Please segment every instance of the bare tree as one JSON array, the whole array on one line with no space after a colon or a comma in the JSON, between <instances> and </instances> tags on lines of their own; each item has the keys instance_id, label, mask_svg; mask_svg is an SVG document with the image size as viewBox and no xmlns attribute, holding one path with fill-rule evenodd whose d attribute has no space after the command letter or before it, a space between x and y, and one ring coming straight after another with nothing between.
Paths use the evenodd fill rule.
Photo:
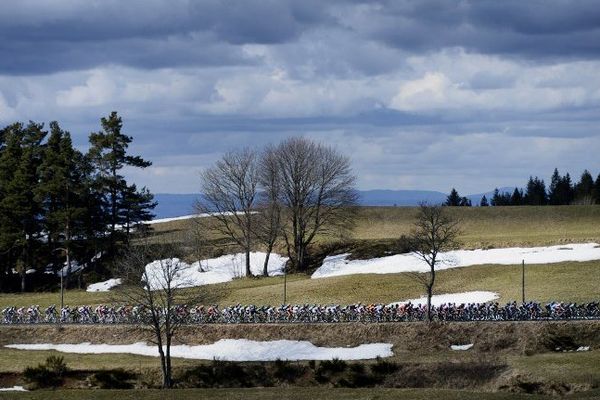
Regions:
<instances>
[{"instance_id":1,"label":"bare tree","mask_svg":"<svg viewBox=\"0 0 600 400\"><path fill-rule=\"evenodd\" d=\"M411 243L414 253L428 264L430 270L425 273L417 273L412 275L425 287L427 294L427 312L428 320L432 321L431 302L436 276L436 266L446 261L439 259L439 253L450 250L456 247L458 243L457 238L460 233L458 225L458 221L454 219L447 213L447 209L438 205L429 205L422 203L419 208L413 230L410 236Z\"/></svg>"},{"instance_id":2,"label":"bare tree","mask_svg":"<svg viewBox=\"0 0 600 400\"><path fill-rule=\"evenodd\" d=\"M283 208L284 226L283 235L286 243L292 266L301 271L307 269L307 249L318 234L338 233L351 227L353 222L352 217L357 198L354 188L355 178L351 171L349 159L330 148L305 138L289 138L272 150L276 161L280 187L279 200Z\"/></svg>"},{"instance_id":3,"label":"bare tree","mask_svg":"<svg viewBox=\"0 0 600 400\"><path fill-rule=\"evenodd\" d=\"M262 192L260 193L258 207L259 213L255 228L256 238L266 247L266 254L263 269L263 276L268 276L268 265L270 256L275 245L281 234L282 222L282 208L279 199L281 191L280 174L279 174L276 154L271 146L265 150L260 161L260 168L259 173Z\"/></svg>"},{"instance_id":4,"label":"bare tree","mask_svg":"<svg viewBox=\"0 0 600 400\"><path fill-rule=\"evenodd\" d=\"M158 347L163 378L162 388L171 388L173 384L171 357L171 345L176 332L183 322L177 315L175 307L179 304L193 304L200 301L197 291L183 288L189 287L192 283L185 280L185 273L189 266L173 256L179 250L172 246L158 245L152 246L146 242L131 247L129 252L117 264L117 273L124 283L113 291L113 301L136 305L144 312L144 317L138 323L150 327L152 333L150 341Z\"/></svg>"},{"instance_id":5,"label":"bare tree","mask_svg":"<svg viewBox=\"0 0 600 400\"><path fill-rule=\"evenodd\" d=\"M217 222L215 229L242 247L245 253L245 264L246 276L251 276L250 263L250 254L252 247L256 201L259 178L256 153L248 148L238 152L229 152L211 168L207 169L201 174L202 192L205 200L196 205L198 212L212 212Z\"/></svg>"}]
</instances>

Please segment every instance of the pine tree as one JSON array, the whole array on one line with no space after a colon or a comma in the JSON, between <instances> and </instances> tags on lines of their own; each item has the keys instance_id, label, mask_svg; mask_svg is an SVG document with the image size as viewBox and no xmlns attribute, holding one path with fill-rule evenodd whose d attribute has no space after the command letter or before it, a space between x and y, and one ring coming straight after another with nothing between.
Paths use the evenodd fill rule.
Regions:
<instances>
[{"instance_id":1,"label":"pine tree","mask_svg":"<svg viewBox=\"0 0 600 400\"><path fill-rule=\"evenodd\" d=\"M482 197L480 202L480 206L485 207L489 206L488 200L487 199L485 195L482 196L484 197Z\"/></svg>"},{"instance_id":2,"label":"pine tree","mask_svg":"<svg viewBox=\"0 0 600 400\"><path fill-rule=\"evenodd\" d=\"M525 203L529 205L547 205L547 195L544 181L538 178L537 176L534 178L530 176L529 181L528 181L524 198L525 198Z\"/></svg>"},{"instance_id":3,"label":"pine tree","mask_svg":"<svg viewBox=\"0 0 600 400\"><path fill-rule=\"evenodd\" d=\"M123 223L123 228L126 234L126 240L128 241L132 228L142 228L146 230L149 227L140 223L151 220L154 216L151 211L155 208L157 204L154 200L153 194L144 186L139 192L135 184L134 184L130 186L127 186L119 199L119 215L120 219Z\"/></svg>"},{"instance_id":4,"label":"pine tree","mask_svg":"<svg viewBox=\"0 0 600 400\"><path fill-rule=\"evenodd\" d=\"M514 206L518 206L523 205L524 201L524 195L522 189L516 188L515 188L512 195L510 199L510 205Z\"/></svg>"},{"instance_id":5,"label":"pine tree","mask_svg":"<svg viewBox=\"0 0 600 400\"><path fill-rule=\"evenodd\" d=\"M560 202L559 204L563 205L567 205L571 204L574 199L574 190L569 172L561 179L559 186L559 196Z\"/></svg>"},{"instance_id":6,"label":"pine tree","mask_svg":"<svg viewBox=\"0 0 600 400\"><path fill-rule=\"evenodd\" d=\"M592 195L594 202L594 204L600 204L600 174L599 174L596 179L593 190Z\"/></svg>"},{"instance_id":7,"label":"pine tree","mask_svg":"<svg viewBox=\"0 0 600 400\"><path fill-rule=\"evenodd\" d=\"M69 133L62 130L57 122L50 122L50 136L43 152L43 160L38 171L40 182L36 194L44 209L44 223L47 234L49 256L52 264L56 265L57 250L62 250L67 257L67 281L71 270L72 250L72 242L74 237L78 238L80 247L84 233L84 226L83 222L87 209L83 201L85 193L85 171L83 167L83 155L73 147L71 138Z\"/></svg>"},{"instance_id":8,"label":"pine tree","mask_svg":"<svg viewBox=\"0 0 600 400\"><path fill-rule=\"evenodd\" d=\"M3 187L0 202L0 245L7 259L9 267L15 266L21 277L21 292L26 290L26 271L34 266L34 259L42 229L41 218L42 210L41 205L35 199L34 195L39 182L37 170L41 162L42 148L41 144L47 132L43 131L43 125L31 122L25 127L21 124L15 124L8 127L2 132L6 145L0 156L0 181Z\"/></svg>"},{"instance_id":9,"label":"pine tree","mask_svg":"<svg viewBox=\"0 0 600 400\"><path fill-rule=\"evenodd\" d=\"M90 144L89 157L96 169L98 186L105 195L109 236L109 249L111 257L115 255L117 242L126 239L116 227L125 223L122 207L125 203L119 200L127 197L126 193L130 190L125 179L120 173L124 167L146 168L152 164L138 156L127 155L127 149L133 138L122 133L122 119L113 111L109 117L101 119L102 131L90 135Z\"/></svg>"},{"instance_id":10,"label":"pine tree","mask_svg":"<svg viewBox=\"0 0 600 400\"><path fill-rule=\"evenodd\" d=\"M461 198L455 188L452 188L451 193L448 195L446 200L444 204L446 206L460 206L461 204Z\"/></svg>"},{"instance_id":11,"label":"pine tree","mask_svg":"<svg viewBox=\"0 0 600 400\"><path fill-rule=\"evenodd\" d=\"M592 194L594 187L594 181L592 176L587 169L582 173L580 180L575 186L574 190L575 194L575 201L579 204L593 204Z\"/></svg>"},{"instance_id":12,"label":"pine tree","mask_svg":"<svg viewBox=\"0 0 600 400\"><path fill-rule=\"evenodd\" d=\"M560 190L560 186L562 179L557 168L555 168L551 180L548 196L550 205L561 205Z\"/></svg>"}]
</instances>

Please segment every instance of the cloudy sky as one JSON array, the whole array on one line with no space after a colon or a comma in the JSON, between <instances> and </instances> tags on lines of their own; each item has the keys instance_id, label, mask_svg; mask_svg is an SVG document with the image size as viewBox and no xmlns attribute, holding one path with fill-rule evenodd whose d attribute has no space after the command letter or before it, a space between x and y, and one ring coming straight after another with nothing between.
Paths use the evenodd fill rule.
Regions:
<instances>
[{"instance_id":1,"label":"cloudy sky","mask_svg":"<svg viewBox=\"0 0 600 400\"><path fill-rule=\"evenodd\" d=\"M334 146L351 157L360 189L426 189L447 191L454 185L461 193L486 191L496 186L522 185L531 173L548 179L554 167L579 175L584 168L600 173L600 8L597 1L496 1L420 1L224 0L23 0L0 3L0 124L32 120L39 122L57 120L72 133L81 150L87 148L87 134L99 128L99 118L116 109L124 118L124 132L134 137L132 150L155 163L144 172L131 172L129 177L157 192L186 193L199 191L198 172L228 150L245 146L260 146L293 135L304 135Z\"/></svg>"}]
</instances>

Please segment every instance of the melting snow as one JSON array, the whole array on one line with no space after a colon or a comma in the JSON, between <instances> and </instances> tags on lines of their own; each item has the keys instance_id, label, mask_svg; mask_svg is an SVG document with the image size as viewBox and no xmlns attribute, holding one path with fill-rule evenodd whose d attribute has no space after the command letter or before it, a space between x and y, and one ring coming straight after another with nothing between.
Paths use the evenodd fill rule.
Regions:
<instances>
[{"instance_id":1,"label":"melting snow","mask_svg":"<svg viewBox=\"0 0 600 400\"><path fill-rule=\"evenodd\" d=\"M187 215L176 217L156 219L149 221L143 222L150 225L169 222L176 221L192 219L197 218L202 218L211 217L218 214L216 213L202 213L196 214ZM230 212L225 212L218 215L228 216L234 214ZM238 212L237 214L242 214L242 212Z\"/></svg>"},{"instance_id":2,"label":"melting snow","mask_svg":"<svg viewBox=\"0 0 600 400\"><path fill-rule=\"evenodd\" d=\"M499 298L498 294L494 292L484 291L469 291L471 292L452 293L432 296L432 305L439 306L443 304L452 303L460 304L465 303L483 303L495 300ZM427 296L421 296L423 297L393 303L391 304L404 304L409 302L413 304L427 304Z\"/></svg>"},{"instance_id":3,"label":"melting snow","mask_svg":"<svg viewBox=\"0 0 600 400\"><path fill-rule=\"evenodd\" d=\"M86 291L89 292L104 292L108 291L112 288L121 284L122 283L120 278L114 278L106 281L94 283L89 285Z\"/></svg>"},{"instance_id":4,"label":"melting snow","mask_svg":"<svg viewBox=\"0 0 600 400\"><path fill-rule=\"evenodd\" d=\"M519 264L524 260L527 264L543 264L573 261L583 261L600 260L600 246L595 243L577 244L527 248L506 248L483 250L457 250L444 253L440 253L440 261L436 269L440 270L459 267L488 264L514 265ZM430 269L427 264L413 253L403 254L365 260L348 260L350 253L326 257L322 266L313 273L312 278L319 278L357 274L383 274L407 272L426 272Z\"/></svg>"},{"instance_id":5,"label":"melting snow","mask_svg":"<svg viewBox=\"0 0 600 400\"><path fill-rule=\"evenodd\" d=\"M583 352L588 351L590 350L590 346L581 346L576 349L577 352Z\"/></svg>"},{"instance_id":6,"label":"melting snow","mask_svg":"<svg viewBox=\"0 0 600 400\"><path fill-rule=\"evenodd\" d=\"M162 269L167 262L181 270L173 283L177 287L191 287L226 282L245 276L245 253L237 253L239 254L227 255L194 263L190 265L176 258L172 259L154 261L146 266L146 270L150 280L150 288L157 289L161 287L162 273ZM277 254L271 252L268 268L269 276L282 275L284 267L288 259ZM266 253L260 252L250 252L251 272L254 275L261 275L266 255Z\"/></svg>"},{"instance_id":7,"label":"melting snow","mask_svg":"<svg viewBox=\"0 0 600 400\"><path fill-rule=\"evenodd\" d=\"M28 391L22 386L14 386L10 388L0 388L0 391Z\"/></svg>"},{"instance_id":8,"label":"melting snow","mask_svg":"<svg viewBox=\"0 0 600 400\"><path fill-rule=\"evenodd\" d=\"M470 349L475 345L473 344L465 344L463 345L452 345L450 346L451 350L458 351L465 351Z\"/></svg>"},{"instance_id":9,"label":"melting snow","mask_svg":"<svg viewBox=\"0 0 600 400\"><path fill-rule=\"evenodd\" d=\"M274 341L254 341L243 339L223 339L209 345L175 345L171 347L171 353L173 357L181 358L210 360L217 359L228 361L273 361L278 359L285 360L329 360L334 358L347 360L372 359L379 357L389 357L393 355L391 343L379 343L363 344L356 347L318 347L307 341L278 340ZM125 345L113 345L84 343L78 344L20 344L4 346L9 348L25 350L54 350L66 353L93 354L118 353L124 353L148 356L158 356L157 348L142 342Z\"/></svg>"}]
</instances>

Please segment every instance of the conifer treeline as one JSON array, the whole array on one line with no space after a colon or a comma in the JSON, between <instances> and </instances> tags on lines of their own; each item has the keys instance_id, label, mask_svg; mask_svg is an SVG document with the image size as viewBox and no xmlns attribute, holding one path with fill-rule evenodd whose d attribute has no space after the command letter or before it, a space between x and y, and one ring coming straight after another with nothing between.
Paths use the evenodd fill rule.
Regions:
<instances>
[{"instance_id":1,"label":"conifer treeline","mask_svg":"<svg viewBox=\"0 0 600 400\"><path fill-rule=\"evenodd\" d=\"M128 183L122 174L123 167L148 167L152 163L126 153L132 138L121 133L122 119L114 112L101 120L101 131L89 134L90 147L86 155L74 148L70 133L62 129L57 122L49 123L49 133L42 124L31 122L27 124L15 123L0 130L0 291L14 290L16 274L21 291L28 290L28 282L43 272L56 272L64 268L65 275L83 265L88 265L100 270L111 261L122 247L128 243L131 229L139 223L152 217L151 211L155 206L152 194L145 188L138 189L135 184Z\"/></svg>"},{"instance_id":2,"label":"conifer treeline","mask_svg":"<svg viewBox=\"0 0 600 400\"><path fill-rule=\"evenodd\" d=\"M513 192L501 192L496 188L491 199L487 199L485 195L481 198L480 206L552 205L587 205L600 204L600 173L595 180L587 169L583 172L578 182L573 182L568 172L563 177L555 167L550 184L547 188L543 179L530 176L525 188L515 188ZM445 203L448 206L470 206L471 202L465 197L460 197L457 191L453 188Z\"/></svg>"}]
</instances>

